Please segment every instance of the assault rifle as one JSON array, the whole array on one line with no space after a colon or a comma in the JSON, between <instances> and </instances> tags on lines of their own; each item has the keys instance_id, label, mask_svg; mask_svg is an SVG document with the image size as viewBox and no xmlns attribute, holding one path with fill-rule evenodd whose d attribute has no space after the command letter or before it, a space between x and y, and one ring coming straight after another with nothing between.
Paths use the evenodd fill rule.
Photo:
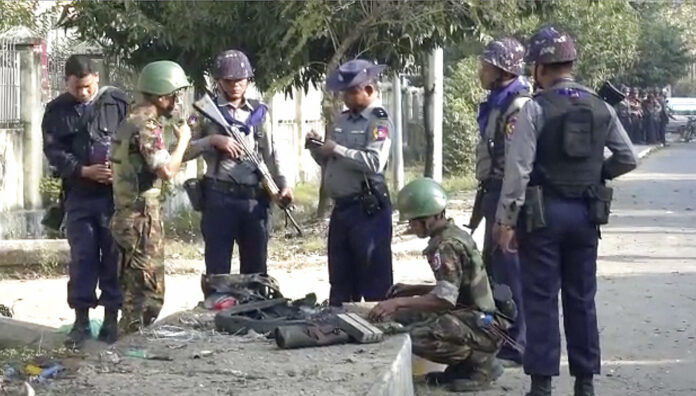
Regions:
<instances>
[{"instance_id":1,"label":"assault rifle","mask_svg":"<svg viewBox=\"0 0 696 396\"><path fill-rule=\"evenodd\" d=\"M299 236L303 235L302 230L292 215L290 209L287 205L283 205L276 199L280 190L269 171L265 163L259 157L253 149L249 147L248 143L242 136L238 127L234 125L230 125L223 116L218 107L210 95L207 92L203 97L194 103L192 106L204 116L224 130L229 135L235 139L239 143L246 158L249 161L255 166L259 173L264 188L271 200L275 201L284 212Z\"/></svg>"}]
</instances>

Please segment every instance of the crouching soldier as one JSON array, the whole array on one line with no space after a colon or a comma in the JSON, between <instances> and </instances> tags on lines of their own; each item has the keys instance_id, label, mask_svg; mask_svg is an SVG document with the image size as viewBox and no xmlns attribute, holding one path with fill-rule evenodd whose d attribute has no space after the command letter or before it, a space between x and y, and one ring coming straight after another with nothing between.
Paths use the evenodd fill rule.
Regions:
<instances>
[{"instance_id":1,"label":"crouching soldier","mask_svg":"<svg viewBox=\"0 0 696 396\"><path fill-rule=\"evenodd\" d=\"M372 320L379 320L389 316L408 327L413 342L413 353L426 359L448 365L446 371L426 374L426 382L433 385L447 385L452 391L463 392L485 389L503 373L503 368L495 358L503 342L504 332L509 326L515 313L509 289L505 304L513 309L505 311L506 315L496 309L496 305L481 256L470 235L455 225L445 214L447 195L441 186L431 179L421 178L411 182L401 190L398 196L398 206L401 220L408 220L411 230L420 238L430 237L425 253L436 280L435 285L412 285L396 284L389 291L389 299L381 302L373 308L369 315Z\"/></svg>"}]
</instances>

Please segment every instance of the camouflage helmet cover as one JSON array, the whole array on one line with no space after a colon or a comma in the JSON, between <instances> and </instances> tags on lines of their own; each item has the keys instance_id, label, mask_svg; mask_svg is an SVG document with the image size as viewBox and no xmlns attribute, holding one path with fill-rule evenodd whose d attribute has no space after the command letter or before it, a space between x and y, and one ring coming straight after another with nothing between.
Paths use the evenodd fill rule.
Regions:
<instances>
[{"instance_id":1,"label":"camouflage helmet cover","mask_svg":"<svg viewBox=\"0 0 696 396\"><path fill-rule=\"evenodd\" d=\"M524 73L524 60L525 50L521 43L516 39L508 37L504 37L490 42L485 48L480 58L482 61L499 68L507 72L518 76Z\"/></svg>"},{"instance_id":2,"label":"camouflage helmet cover","mask_svg":"<svg viewBox=\"0 0 696 396\"><path fill-rule=\"evenodd\" d=\"M213 73L214 79L226 79L239 80L247 78L252 78L254 75L249 59L243 52L236 50L225 50L216 57Z\"/></svg>"},{"instance_id":3,"label":"camouflage helmet cover","mask_svg":"<svg viewBox=\"0 0 696 396\"><path fill-rule=\"evenodd\" d=\"M405 221L423 217L436 215L442 212L446 207L448 200L447 194L440 184L429 178L418 178L407 184L399 193L397 199L397 205L400 215L400 220Z\"/></svg>"},{"instance_id":4,"label":"camouflage helmet cover","mask_svg":"<svg viewBox=\"0 0 696 396\"><path fill-rule=\"evenodd\" d=\"M525 61L530 63L534 62L542 64L564 63L576 60L577 54L574 41L569 35L551 26L540 29L530 38L525 56Z\"/></svg>"}]
</instances>

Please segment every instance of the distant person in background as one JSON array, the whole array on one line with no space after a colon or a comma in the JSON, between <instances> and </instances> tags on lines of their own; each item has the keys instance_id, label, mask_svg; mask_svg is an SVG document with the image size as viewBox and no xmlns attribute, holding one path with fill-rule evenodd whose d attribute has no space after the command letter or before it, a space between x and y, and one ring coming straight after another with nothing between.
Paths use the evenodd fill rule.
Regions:
<instances>
[{"instance_id":1,"label":"distant person in background","mask_svg":"<svg viewBox=\"0 0 696 396\"><path fill-rule=\"evenodd\" d=\"M47 104L42 124L45 155L50 165L55 168L62 180L67 215L66 234L70 246L71 258L69 266L68 303L75 312L75 321L66 341L68 347L78 347L90 336L89 309L102 304L105 309L105 316L99 335L99 340L111 343L116 340L118 311L122 301L118 280L118 250L109 230L109 222L114 210L112 191L112 171L107 155L113 135L126 114L129 100L123 91L113 87L99 87L99 74L89 57L78 55L69 56L65 66L65 78L67 91ZM98 284L101 291L98 299L95 290Z\"/></svg>"}]
</instances>

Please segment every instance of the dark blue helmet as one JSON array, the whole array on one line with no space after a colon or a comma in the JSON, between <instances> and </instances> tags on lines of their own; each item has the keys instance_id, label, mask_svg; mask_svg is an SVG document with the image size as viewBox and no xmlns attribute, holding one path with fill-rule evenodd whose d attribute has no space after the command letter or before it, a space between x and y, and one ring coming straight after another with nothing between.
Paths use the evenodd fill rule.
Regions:
<instances>
[{"instance_id":1,"label":"dark blue helmet","mask_svg":"<svg viewBox=\"0 0 696 396\"><path fill-rule=\"evenodd\" d=\"M376 78L384 69L386 65L378 65L366 60L360 59L349 61L341 65L327 77L326 88L332 91L342 91L365 83Z\"/></svg>"},{"instance_id":2,"label":"dark blue helmet","mask_svg":"<svg viewBox=\"0 0 696 396\"><path fill-rule=\"evenodd\" d=\"M520 42L513 38L505 37L490 42L485 48L480 58L482 61L499 68L507 72L518 76L524 73L524 59L525 52L524 48Z\"/></svg>"},{"instance_id":3,"label":"dark blue helmet","mask_svg":"<svg viewBox=\"0 0 696 396\"><path fill-rule=\"evenodd\" d=\"M247 78L251 78L254 76L252 68L249 60L243 52L236 50L228 50L219 54L216 59L213 74L214 79L227 79L238 80Z\"/></svg>"},{"instance_id":4,"label":"dark blue helmet","mask_svg":"<svg viewBox=\"0 0 696 396\"><path fill-rule=\"evenodd\" d=\"M556 63L564 63L576 60L577 54L574 41L569 35L551 26L540 29L529 39L525 61L529 63L549 64Z\"/></svg>"}]
</instances>

